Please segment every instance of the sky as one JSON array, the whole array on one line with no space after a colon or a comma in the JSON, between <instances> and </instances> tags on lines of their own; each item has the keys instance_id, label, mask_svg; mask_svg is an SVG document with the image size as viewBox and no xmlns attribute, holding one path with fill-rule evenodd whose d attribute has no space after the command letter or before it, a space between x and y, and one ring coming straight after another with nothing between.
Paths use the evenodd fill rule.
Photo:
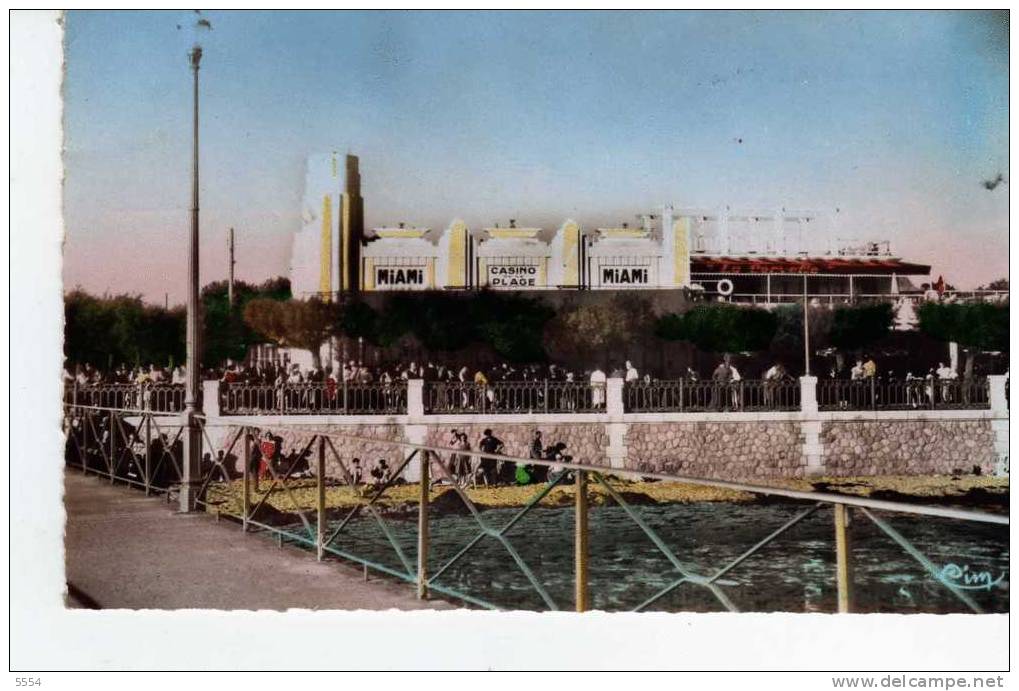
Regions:
<instances>
[{"instance_id":1,"label":"sky","mask_svg":"<svg viewBox=\"0 0 1019 691\"><path fill-rule=\"evenodd\" d=\"M515 217L520 225L556 227L568 216L587 226L625 221L666 202L680 207L839 210L839 236L890 240L895 254L927 264L959 288L972 288L1008 274L1008 13L927 12L393 12L210 12L201 70L201 282L226 278L228 227L236 228L236 277L253 283L288 273L292 235L300 228L304 160L309 154L335 151L359 154L367 227L399 222L442 229L456 216L476 228ZM190 13L72 11L65 21L65 289L140 294L150 302L182 303L186 291L190 180L191 76L186 55L193 39ZM981 184L1001 173L1007 181L991 191Z\"/></svg>"}]
</instances>

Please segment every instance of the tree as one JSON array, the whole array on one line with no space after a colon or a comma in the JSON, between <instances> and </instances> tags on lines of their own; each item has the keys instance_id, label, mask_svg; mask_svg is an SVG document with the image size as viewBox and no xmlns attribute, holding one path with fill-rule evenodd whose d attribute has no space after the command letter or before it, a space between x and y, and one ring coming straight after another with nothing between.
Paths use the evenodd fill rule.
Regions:
<instances>
[{"instance_id":1,"label":"tree","mask_svg":"<svg viewBox=\"0 0 1019 691\"><path fill-rule=\"evenodd\" d=\"M986 286L982 286L977 290L1000 291L1009 291L1009 279L1007 278L1000 278L990 282Z\"/></svg>"},{"instance_id":2,"label":"tree","mask_svg":"<svg viewBox=\"0 0 1019 691\"><path fill-rule=\"evenodd\" d=\"M636 295L616 295L609 301L582 305L562 311L548 321L544 329L544 346L546 351L555 358L567 362L582 362L590 359L593 353L603 365L608 364L610 353L624 350L627 344L634 336L647 332L654 318L649 301Z\"/></svg>"},{"instance_id":3,"label":"tree","mask_svg":"<svg viewBox=\"0 0 1019 691\"><path fill-rule=\"evenodd\" d=\"M973 303L948 303L926 302L918 309L919 327L922 332L941 341L958 343L966 348L965 377L971 377L973 370L973 357L976 351L1007 351L1009 342L1008 329L1009 324L1008 305L979 302Z\"/></svg>"},{"instance_id":4,"label":"tree","mask_svg":"<svg viewBox=\"0 0 1019 691\"><path fill-rule=\"evenodd\" d=\"M185 348L185 327L184 310L177 308L171 310L145 304L138 295L120 295L112 297L97 297L80 290L75 290L65 296L65 354L68 360L75 363L89 363L101 368L109 368L119 364L147 365L152 364L168 365L183 361Z\"/></svg>"},{"instance_id":5,"label":"tree","mask_svg":"<svg viewBox=\"0 0 1019 691\"><path fill-rule=\"evenodd\" d=\"M251 299L262 298L278 301L285 301L291 298L289 279L278 277L256 286L239 280L234 283L234 306L229 305L227 281L219 281L206 285L201 292L203 331L202 346L204 362L217 364L229 360L243 360L251 346L259 343L259 336L247 323L243 317L245 306Z\"/></svg>"},{"instance_id":6,"label":"tree","mask_svg":"<svg viewBox=\"0 0 1019 691\"><path fill-rule=\"evenodd\" d=\"M316 297L305 300L296 300L280 301L267 298L256 298L248 302L244 311L244 318L248 325L265 338L279 345L305 349L311 353L313 364L316 368L321 366L319 349L326 340L338 332L340 309L336 303L324 302Z\"/></svg>"},{"instance_id":7,"label":"tree","mask_svg":"<svg viewBox=\"0 0 1019 691\"><path fill-rule=\"evenodd\" d=\"M894 317L892 304L888 302L875 303L850 306L840 306L835 309L831 323L830 338L833 347L850 351L864 348L885 337L892 328Z\"/></svg>"},{"instance_id":8,"label":"tree","mask_svg":"<svg viewBox=\"0 0 1019 691\"><path fill-rule=\"evenodd\" d=\"M726 303L699 304L685 313L664 315L655 324L655 335L665 340L683 340L691 342L702 351L727 353L764 350L768 348L776 333L778 322L776 315L767 310L750 307L741 307Z\"/></svg>"}]
</instances>

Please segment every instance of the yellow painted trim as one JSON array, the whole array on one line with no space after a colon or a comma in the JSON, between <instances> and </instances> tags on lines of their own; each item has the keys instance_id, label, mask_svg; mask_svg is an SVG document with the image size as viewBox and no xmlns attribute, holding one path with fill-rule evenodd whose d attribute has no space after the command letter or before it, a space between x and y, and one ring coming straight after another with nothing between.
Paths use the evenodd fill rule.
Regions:
<instances>
[{"instance_id":1,"label":"yellow painted trim","mask_svg":"<svg viewBox=\"0 0 1019 691\"><path fill-rule=\"evenodd\" d=\"M467 231L465 223L459 222L451 228L449 244L447 248L447 261L448 265L446 283L448 287L466 287L467 261L466 255Z\"/></svg>"},{"instance_id":2,"label":"yellow painted trim","mask_svg":"<svg viewBox=\"0 0 1019 691\"><path fill-rule=\"evenodd\" d=\"M598 228L597 231L602 237L615 238L639 238L650 236L650 232L642 228Z\"/></svg>"},{"instance_id":3,"label":"yellow painted trim","mask_svg":"<svg viewBox=\"0 0 1019 691\"><path fill-rule=\"evenodd\" d=\"M563 228L563 248L562 252L564 268L562 281L564 286L579 286L579 226L574 223L570 223Z\"/></svg>"},{"instance_id":4,"label":"yellow painted trim","mask_svg":"<svg viewBox=\"0 0 1019 691\"><path fill-rule=\"evenodd\" d=\"M540 231L540 228L487 228L486 230L492 238L499 239L530 238L535 238Z\"/></svg>"},{"instance_id":5,"label":"yellow painted trim","mask_svg":"<svg viewBox=\"0 0 1019 691\"><path fill-rule=\"evenodd\" d=\"M340 232L341 252L340 267L341 289L348 292L350 288L349 264L350 250L351 208L351 200L349 195L345 193L341 195L341 217Z\"/></svg>"},{"instance_id":6,"label":"yellow painted trim","mask_svg":"<svg viewBox=\"0 0 1019 691\"><path fill-rule=\"evenodd\" d=\"M426 289L435 289L435 258L428 258L426 261Z\"/></svg>"},{"instance_id":7,"label":"yellow painted trim","mask_svg":"<svg viewBox=\"0 0 1019 691\"><path fill-rule=\"evenodd\" d=\"M374 280L375 259L371 257L366 257L364 260L364 265L363 288L366 291L372 291L375 289Z\"/></svg>"},{"instance_id":8,"label":"yellow painted trim","mask_svg":"<svg viewBox=\"0 0 1019 691\"><path fill-rule=\"evenodd\" d=\"M332 236L332 211L331 196L327 194L323 197L320 254L320 275L319 290L321 294L326 295L330 294L332 289L332 269L331 258Z\"/></svg>"},{"instance_id":9,"label":"yellow painted trim","mask_svg":"<svg viewBox=\"0 0 1019 691\"><path fill-rule=\"evenodd\" d=\"M690 285L690 218L679 218L674 223L675 242L674 263L674 284L678 287L685 287Z\"/></svg>"},{"instance_id":10,"label":"yellow painted trim","mask_svg":"<svg viewBox=\"0 0 1019 691\"><path fill-rule=\"evenodd\" d=\"M483 257L478 259L478 273L479 271L478 282L480 286L488 286L487 258Z\"/></svg>"},{"instance_id":11,"label":"yellow painted trim","mask_svg":"<svg viewBox=\"0 0 1019 691\"><path fill-rule=\"evenodd\" d=\"M420 238L424 236L428 229L411 229L389 228L377 228L373 230L378 238Z\"/></svg>"},{"instance_id":12,"label":"yellow painted trim","mask_svg":"<svg viewBox=\"0 0 1019 691\"><path fill-rule=\"evenodd\" d=\"M547 275L548 257L540 257L538 265L538 274L536 283L538 287L547 287Z\"/></svg>"}]
</instances>

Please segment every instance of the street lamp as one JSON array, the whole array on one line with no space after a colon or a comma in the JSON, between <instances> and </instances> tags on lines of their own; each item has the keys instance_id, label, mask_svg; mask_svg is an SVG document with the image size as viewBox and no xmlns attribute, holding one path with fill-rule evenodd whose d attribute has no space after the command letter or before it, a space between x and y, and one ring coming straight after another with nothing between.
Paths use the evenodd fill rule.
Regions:
<instances>
[{"instance_id":1,"label":"street lamp","mask_svg":"<svg viewBox=\"0 0 1019 691\"><path fill-rule=\"evenodd\" d=\"M186 330L186 367L185 416L186 432L183 451L181 484L179 496L179 508L181 512L195 511L200 487L202 443L202 433L200 422L202 407L199 388L200 382L199 273L199 67L202 54L202 47L196 41L188 55L193 75L193 133L191 207L189 241L188 245L189 255Z\"/></svg>"}]
</instances>

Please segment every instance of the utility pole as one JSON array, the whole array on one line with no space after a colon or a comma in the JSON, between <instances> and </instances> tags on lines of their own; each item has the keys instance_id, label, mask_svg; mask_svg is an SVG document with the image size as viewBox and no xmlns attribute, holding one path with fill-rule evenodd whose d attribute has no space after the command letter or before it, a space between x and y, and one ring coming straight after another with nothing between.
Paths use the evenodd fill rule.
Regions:
<instances>
[{"instance_id":1,"label":"utility pole","mask_svg":"<svg viewBox=\"0 0 1019 691\"><path fill-rule=\"evenodd\" d=\"M199 397L200 375L199 285L199 65L203 50L196 42L189 54L189 61L193 74L193 131L191 209L189 241L189 257L186 334L186 381L184 422L186 426L182 464L182 473L179 497L179 511L192 513L196 508L200 483L202 440L202 431L199 418L202 414L202 404Z\"/></svg>"},{"instance_id":2,"label":"utility pole","mask_svg":"<svg viewBox=\"0 0 1019 691\"><path fill-rule=\"evenodd\" d=\"M228 305L232 310L234 303L234 269L235 265L234 252L234 229L232 226L229 230L229 269L228 292Z\"/></svg>"}]
</instances>

